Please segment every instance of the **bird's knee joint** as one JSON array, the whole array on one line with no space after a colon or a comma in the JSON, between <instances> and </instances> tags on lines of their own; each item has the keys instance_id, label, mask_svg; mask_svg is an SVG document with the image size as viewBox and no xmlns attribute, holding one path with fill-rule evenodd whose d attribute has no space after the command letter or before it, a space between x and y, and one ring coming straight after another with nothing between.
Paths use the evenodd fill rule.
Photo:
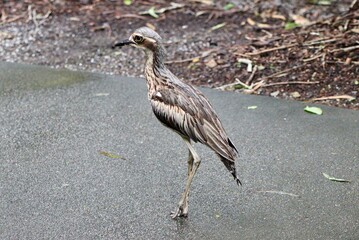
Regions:
<instances>
[{"instance_id":1,"label":"bird's knee joint","mask_svg":"<svg viewBox=\"0 0 359 240\"><path fill-rule=\"evenodd\" d=\"M201 162L201 159L197 157L198 158L194 158L194 160L193 164L199 166Z\"/></svg>"}]
</instances>

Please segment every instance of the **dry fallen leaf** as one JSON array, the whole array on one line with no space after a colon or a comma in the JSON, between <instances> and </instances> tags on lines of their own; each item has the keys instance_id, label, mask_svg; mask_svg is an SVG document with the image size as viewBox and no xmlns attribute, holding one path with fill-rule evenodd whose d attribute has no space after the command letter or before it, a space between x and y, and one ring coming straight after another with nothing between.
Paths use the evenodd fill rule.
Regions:
<instances>
[{"instance_id":1,"label":"dry fallen leaf","mask_svg":"<svg viewBox=\"0 0 359 240\"><path fill-rule=\"evenodd\" d=\"M213 58L211 59L207 62L206 61L205 65L211 68L213 68L217 66L217 63Z\"/></svg>"},{"instance_id":2,"label":"dry fallen leaf","mask_svg":"<svg viewBox=\"0 0 359 240\"><path fill-rule=\"evenodd\" d=\"M304 17L299 15L291 15L291 16L295 23L302 26L306 26L311 24L311 21Z\"/></svg>"},{"instance_id":3,"label":"dry fallen leaf","mask_svg":"<svg viewBox=\"0 0 359 240\"><path fill-rule=\"evenodd\" d=\"M294 98L297 98L301 96L299 92L296 91L289 94Z\"/></svg>"},{"instance_id":4,"label":"dry fallen leaf","mask_svg":"<svg viewBox=\"0 0 359 240\"><path fill-rule=\"evenodd\" d=\"M273 97L277 97L278 96L280 92L279 91L275 91L269 94Z\"/></svg>"},{"instance_id":5,"label":"dry fallen leaf","mask_svg":"<svg viewBox=\"0 0 359 240\"><path fill-rule=\"evenodd\" d=\"M251 26L255 26L256 24L256 22L250 18L247 18L247 23L251 25Z\"/></svg>"},{"instance_id":6,"label":"dry fallen leaf","mask_svg":"<svg viewBox=\"0 0 359 240\"><path fill-rule=\"evenodd\" d=\"M156 27L152 24L147 22L146 25L146 26L155 31L156 31Z\"/></svg>"},{"instance_id":7,"label":"dry fallen leaf","mask_svg":"<svg viewBox=\"0 0 359 240\"><path fill-rule=\"evenodd\" d=\"M80 20L80 18L76 17L70 17L69 19L70 21L79 22Z\"/></svg>"},{"instance_id":8,"label":"dry fallen leaf","mask_svg":"<svg viewBox=\"0 0 359 240\"><path fill-rule=\"evenodd\" d=\"M279 19L285 21L286 19L286 17L278 13L274 13L270 16L274 19Z\"/></svg>"},{"instance_id":9,"label":"dry fallen leaf","mask_svg":"<svg viewBox=\"0 0 359 240\"><path fill-rule=\"evenodd\" d=\"M273 27L271 25L262 23L257 23L257 26L262 29L272 29Z\"/></svg>"},{"instance_id":10,"label":"dry fallen leaf","mask_svg":"<svg viewBox=\"0 0 359 240\"><path fill-rule=\"evenodd\" d=\"M285 21L286 19L286 17L278 12L268 11L264 10L266 11L261 12L260 15L262 19L272 18L273 19L277 19Z\"/></svg>"},{"instance_id":11,"label":"dry fallen leaf","mask_svg":"<svg viewBox=\"0 0 359 240\"><path fill-rule=\"evenodd\" d=\"M196 63L200 61L200 58L198 57L196 57L192 59L192 63Z\"/></svg>"},{"instance_id":12,"label":"dry fallen leaf","mask_svg":"<svg viewBox=\"0 0 359 240\"><path fill-rule=\"evenodd\" d=\"M256 26L262 29L270 29L274 28L272 26L268 24L260 23L256 22L250 18L247 18L247 23L252 26Z\"/></svg>"},{"instance_id":13,"label":"dry fallen leaf","mask_svg":"<svg viewBox=\"0 0 359 240\"><path fill-rule=\"evenodd\" d=\"M13 37L15 36L10 33L1 31L0 32L0 40L11 39L15 38Z\"/></svg>"},{"instance_id":14,"label":"dry fallen leaf","mask_svg":"<svg viewBox=\"0 0 359 240\"><path fill-rule=\"evenodd\" d=\"M213 0L191 0L191 2L195 2L200 3L207 5L213 5L214 4Z\"/></svg>"},{"instance_id":15,"label":"dry fallen leaf","mask_svg":"<svg viewBox=\"0 0 359 240\"><path fill-rule=\"evenodd\" d=\"M110 158L116 159L120 159L125 160L127 159L123 157L118 155L114 154L104 151L99 151L100 154Z\"/></svg>"}]
</instances>

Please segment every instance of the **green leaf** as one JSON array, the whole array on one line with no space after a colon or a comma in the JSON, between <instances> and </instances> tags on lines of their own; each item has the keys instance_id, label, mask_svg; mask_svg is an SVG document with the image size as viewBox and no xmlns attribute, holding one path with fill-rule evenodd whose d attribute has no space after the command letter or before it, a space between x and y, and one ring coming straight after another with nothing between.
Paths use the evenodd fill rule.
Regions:
<instances>
[{"instance_id":1,"label":"green leaf","mask_svg":"<svg viewBox=\"0 0 359 240\"><path fill-rule=\"evenodd\" d=\"M103 151L99 151L100 154L110 158L117 159L127 160L123 157L118 155Z\"/></svg>"},{"instance_id":2,"label":"green leaf","mask_svg":"<svg viewBox=\"0 0 359 240\"><path fill-rule=\"evenodd\" d=\"M248 106L247 109L252 110L256 109L258 107L256 106Z\"/></svg>"},{"instance_id":3,"label":"green leaf","mask_svg":"<svg viewBox=\"0 0 359 240\"><path fill-rule=\"evenodd\" d=\"M223 27L228 23L225 22L223 23L221 23L216 25L212 27L211 26L211 31L217 30Z\"/></svg>"},{"instance_id":4,"label":"green leaf","mask_svg":"<svg viewBox=\"0 0 359 240\"><path fill-rule=\"evenodd\" d=\"M127 5L131 5L132 4L132 0L123 0L124 4Z\"/></svg>"},{"instance_id":5,"label":"green leaf","mask_svg":"<svg viewBox=\"0 0 359 240\"><path fill-rule=\"evenodd\" d=\"M158 18L160 16L156 13L155 8L156 7L152 7L148 10L148 14L155 18Z\"/></svg>"},{"instance_id":6,"label":"green leaf","mask_svg":"<svg viewBox=\"0 0 359 240\"><path fill-rule=\"evenodd\" d=\"M312 107L306 106L304 109L305 112L311 113L313 114L322 115L323 113L322 109L318 107Z\"/></svg>"},{"instance_id":7,"label":"green leaf","mask_svg":"<svg viewBox=\"0 0 359 240\"><path fill-rule=\"evenodd\" d=\"M259 66L257 67L258 71L261 71L265 69L265 66L261 65L257 65Z\"/></svg>"},{"instance_id":8,"label":"green leaf","mask_svg":"<svg viewBox=\"0 0 359 240\"><path fill-rule=\"evenodd\" d=\"M244 86L240 84L236 84L232 87L235 89L243 89L244 87Z\"/></svg>"},{"instance_id":9,"label":"green leaf","mask_svg":"<svg viewBox=\"0 0 359 240\"><path fill-rule=\"evenodd\" d=\"M300 26L300 25L294 22L287 22L284 27L285 30L291 30L295 28Z\"/></svg>"},{"instance_id":10,"label":"green leaf","mask_svg":"<svg viewBox=\"0 0 359 240\"><path fill-rule=\"evenodd\" d=\"M350 180L336 178L328 175L329 174L323 173L322 173L324 177L332 181L339 182L350 182Z\"/></svg>"},{"instance_id":11,"label":"green leaf","mask_svg":"<svg viewBox=\"0 0 359 240\"><path fill-rule=\"evenodd\" d=\"M332 4L331 0L307 0L308 3L316 5L321 5L328 6Z\"/></svg>"},{"instance_id":12,"label":"green leaf","mask_svg":"<svg viewBox=\"0 0 359 240\"><path fill-rule=\"evenodd\" d=\"M234 4L230 2L231 3L227 3L224 7L224 10L227 11L231 9L235 6Z\"/></svg>"}]
</instances>

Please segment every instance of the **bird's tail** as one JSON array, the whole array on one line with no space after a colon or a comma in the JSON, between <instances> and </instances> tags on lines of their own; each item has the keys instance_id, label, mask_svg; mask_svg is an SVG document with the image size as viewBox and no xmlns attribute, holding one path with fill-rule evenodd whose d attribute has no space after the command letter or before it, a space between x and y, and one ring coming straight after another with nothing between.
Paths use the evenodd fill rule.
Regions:
<instances>
[{"instance_id":1,"label":"bird's tail","mask_svg":"<svg viewBox=\"0 0 359 240\"><path fill-rule=\"evenodd\" d=\"M242 184L238 177L237 177L235 165L235 162L231 160L226 159L228 158L224 158L224 157L219 155L220 158L223 163L233 176L236 181L238 186Z\"/></svg>"}]
</instances>

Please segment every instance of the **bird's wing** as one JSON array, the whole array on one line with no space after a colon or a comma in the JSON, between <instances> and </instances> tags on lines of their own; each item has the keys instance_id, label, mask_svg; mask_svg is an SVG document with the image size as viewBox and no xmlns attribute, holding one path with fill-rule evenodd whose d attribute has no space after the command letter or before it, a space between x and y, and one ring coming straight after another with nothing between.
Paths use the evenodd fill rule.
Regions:
<instances>
[{"instance_id":1,"label":"bird's wing","mask_svg":"<svg viewBox=\"0 0 359 240\"><path fill-rule=\"evenodd\" d=\"M202 93L190 86L184 87L179 86L170 89L168 88L157 89L150 97L151 104L155 115L163 124L179 133L180 135L188 137L196 142L200 142L208 146L221 156L231 161L234 161L237 150L226 134L219 119L208 101Z\"/></svg>"}]
</instances>

